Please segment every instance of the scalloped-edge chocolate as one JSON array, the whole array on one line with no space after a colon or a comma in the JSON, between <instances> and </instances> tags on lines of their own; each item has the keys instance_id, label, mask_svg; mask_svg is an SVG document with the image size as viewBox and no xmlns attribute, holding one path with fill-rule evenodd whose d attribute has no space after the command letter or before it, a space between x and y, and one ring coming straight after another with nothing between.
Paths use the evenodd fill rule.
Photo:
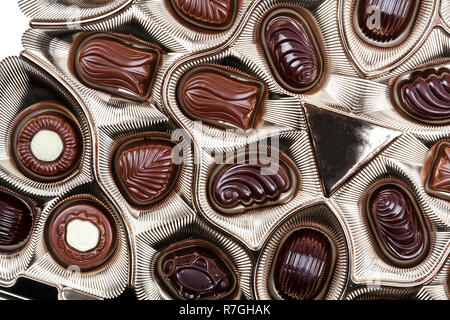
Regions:
<instances>
[{"instance_id":1,"label":"scalloped-edge chocolate","mask_svg":"<svg viewBox=\"0 0 450 320\"><path fill-rule=\"evenodd\" d=\"M75 171L78 167L81 160L83 149L83 142L80 129L76 119L67 109L64 105L53 101L42 101L31 106L24 110L18 117L16 122L13 126L11 139L10 143L11 147L11 152L16 165L20 171L31 179L42 182L52 182L64 179Z\"/></svg>"},{"instance_id":2,"label":"scalloped-edge chocolate","mask_svg":"<svg viewBox=\"0 0 450 320\"><path fill-rule=\"evenodd\" d=\"M140 40L130 37L122 36L124 37L102 33L95 33L89 35L79 42L75 41L73 45L72 65L71 68L81 82L89 87L123 97L129 99L139 101L145 101L150 97L154 80L161 60L161 51L157 48Z\"/></svg>"},{"instance_id":3,"label":"scalloped-edge chocolate","mask_svg":"<svg viewBox=\"0 0 450 320\"><path fill-rule=\"evenodd\" d=\"M321 77L323 69L323 59L318 45L314 35L306 19L298 11L288 8L280 8L273 11L265 17L260 30L261 36L261 41L266 58L274 75L283 88L289 91L300 93L311 90L319 81Z\"/></svg>"},{"instance_id":4,"label":"scalloped-edge chocolate","mask_svg":"<svg viewBox=\"0 0 450 320\"><path fill-rule=\"evenodd\" d=\"M195 240L187 239L176 243L161 251L156 259L156 272L158 281L171 297L175 299L194 300L238 299L240 295L238 284L238 278L235 273L236 272L229 258L218 248L214 245L204 240Z\"/></svg>"},{"instance_id":5,"label":"scalloped-edge chocolate","mask_svg":"<svg viewBox=\"0 0 450 320\"><path fill-rule=\"evenodd\" d=\"M171 6L179 18L180 18L185 22L191 25L201 28L213 31L224 31L230 28L234 24L239 3L238 0L168 0Z\"/></svg>"},{"instance_id":6,"label":"scalloped-edge chocolate","mask_svg":"<svg viewBox=\"0 0 450 320\"><path fill-rule=\"evenodd\" d=\"M424 259L428 252L428 232L419 207L410 190L401 182L393 179L380 182L369 191L365 203L366 216L373 234L380 250L386 259L391 263L400 267L410 267L418 264Z\"/></svg>"},{"instance_id":7,"label":"scalloped-edge chocolate","mask_svg":"<svg viewBox=\"0 0 450 320\"><path fill-rule=\"evenodd\" d=\"M240 128L246 130L253 126L265 94L265 87L263 83L242 74L235 72L216 66L209 65L195 67L183 75L177 86L177 100L183 112L187 114L192 119L206 122L218 127L229 128Z\"/></svg>"},{"instance_id":8,"label":"scalloped-edge chocolate","mask_svg":"<svg viewBox=\"0 0 450 320\"><path fill-rule=\"evenodd\" d=\"M180 165L175 163L172 152L175 144L170 141L170 137L161 133L151 132L127 140L120 144L114 154L112 168L116 183L127 201L131 204L138 207L144 207L149 206L163 199L172 189L177 179L179 173Z\"/></svg>"},{"instance_id":9,"label":"scalloped-edge chocolate","mask_svg":"<svg viewBox=\"0 0 450 320\"><path fill-rule=\"evenodd\" d=\"M422 172L425 183L425 191L431 195L446 200L450 201L450 140L444 140L436 143L430 150L425 161Z\"/></svg>"}]
</instances>

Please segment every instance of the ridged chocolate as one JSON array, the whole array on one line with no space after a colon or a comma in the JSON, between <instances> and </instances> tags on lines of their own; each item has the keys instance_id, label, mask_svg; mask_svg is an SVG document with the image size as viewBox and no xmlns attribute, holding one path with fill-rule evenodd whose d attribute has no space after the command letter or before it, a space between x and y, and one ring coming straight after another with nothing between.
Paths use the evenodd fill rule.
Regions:
<instances>
[{"instance_id":1,"label":"ridged chocolate","mask_svg":"<svg viewBox=\"0 0 450 320\"><path fill-rule=\"evenodd\" d=\"M284 195L288 194L293 188L295 184L294 178L288 167L283 161L275 162L269 158L265 159L258 157L256 163L252 163L247 160L243 163L229 164L222 165L213 173L212 182L210 185L210 196L213 203L218 210L225 213L238 213L250 209L270 204L274 204L287 199L282 199Z\"/></svg>"},{"instance_id":2,"label":"ridged chocolate","mask_svg":"<svg viewBox=\"0 0 450 320\"><path fill-rule=\"evenodd\" d=\"M441 191L445 192L450 193L450 142L446 142L439 150L434 165L431 172L429 187L435 191Z\"/></svg>"},{"instance_id":3,"label":"ridged chocolate","mask_svg":"<svg viewBox=\"0 0 450 320\"><path fill-rule=\"evenodd\" d=\"M415 19L414 13L417 0L364 0L359 4L358 13L358 24L361 30L369 39L382 43L393 41L402 35L406 30L412 18ZM380 18L380 23L377 25L375 19L379 16ZM379 10L379 15L376 11Z\"/></svg>"},{"instance_id":4,"label":"ridged chocolate","mask_svg":"<svg viewBox=\"0 0 450 320\"><path fill-rule=\"evenodd\" d=\"M196 26L213 30L225 30L229 28L234 21L237 4L237 0L169 0L176 13L185 21Z\"/></svg>"},{"instance_id":5,"label":"ridged chocolate","mask_svg":"<svg viewBox=\"0 0 450 320\"><path fill-rule=\"evenodd\" d=\"M414 201L411 194L397 184L386 183L375 189L370 195L368 201L368 217L380 248L389 257L394 258L394 260L406 262L412 262L424 252L426 245L427 237L425 229L419 217L420 213L418 208Z\"/></svg>"},{"instance_id":6,"label":"ridged chocolate","mask_svg":"<svg viewBox=\"0 0 450 320\"><path fill-rule=\"evenodd\" d=\"M178 90L178 99L183 110L191 117L197 120L209 122L217 126L225 127L234 126L244 129L248 129L252 126L264 93L264 85L247 77L215 67L209 66L195 68L188 74L185 75L180 82Z\"/></svg>"},{"instance_id":7,"label":"ridged chocolate","mask_svg":"<svg viewBox=\"0 0 450 320\"><path fill-rule=\"evenodd\" d=\"M264 29L262 35L264 50L273 71L277 78L286 89L295 92L302 92L311 89L317 82L321 76L322 68L322 60L315 39L308 26L306 21L299 14L292 10L287 9L281 10L277 13L268 17L263 24Z\"/></svg>"},{"instance_id":8,"label":"ridged chocolate","mask_svg":"<svg viewBox=\"0 0 450 320\"><path fill-rule=\"evenodd\" d=\"M172 155L173 146L161 140L148 140L139 138L129 141L118 150L114 162L114 169L116 172L116 179L123 193L129 202L137 206L146 206L161 200L171 189L178 173L178 165L175 164Z\"/></svg>"},{"instance_id":9,"label":"ridged chocolate","mask_svg":"<svg viewBox=\"0 0 450 320\"><path fill-rule=\"evenodd\" d=\"M96 34L88 37L80 43L74 58L74 63L75 71L80 81L86 85L95 89L112 93L127 98L139 101L147 100L150 95L151 91L151 85L155 76L157 68L159 64L160 54L157 49L133 41L110 35L102 34Z\"/></svg>"},{"instance_id":10,"label":"ridged chocolate","mask_svg":"<svg viewBox=\"0 0 450 320\"><path fill-rule=\"evenodd\" d=\"M23 243L28 237L31 231L33 216L31 210L21 201L11 194L0 190L0 249L5 249L7 250Z\"/></svg>"},{"instance_id":11,"label":"ridged chocolate","mask_svg":"<svg viewBox=\"0 0 450 320\"><path fill-rule=\"evenodd\" d=\"M447 68L442 68L437 71L434 69L430 69L420 72L415 73L410 80L400 85L401 107L405 112L416 119L431 122L450 123L450 70Z\"/></svg>"},{"instance_id":12,"label":"ridged chocolate","mask_svg":"<svg viewBox=\"0 0 450 320\"><path fill-rule=\"evenodd\" d=\"M302 229L295 232L283 243L275 263L274 280L275 288L280 296L284 299L301 300L310 300L314 299L324 290L329 278L333 263L332 258L332 247L327 237L320 232L312 229Z\"/></svg>"}]
</instances>

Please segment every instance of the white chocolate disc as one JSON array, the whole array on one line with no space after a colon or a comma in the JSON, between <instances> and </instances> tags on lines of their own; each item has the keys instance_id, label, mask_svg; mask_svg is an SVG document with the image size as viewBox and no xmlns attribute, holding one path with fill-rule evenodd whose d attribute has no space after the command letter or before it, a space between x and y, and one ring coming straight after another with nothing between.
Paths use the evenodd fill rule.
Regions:
<instances>
[{"instance_id":1,"label":"white chocolate disc","mask_svg":"<svg viewBox=\"0 0 450 320\"><path fill-rule=\"evenodd\" d=\"M31 151L36 158L41 161L46 162L51 162L57 160L61 154L64 148L62 139L56 132L49 130L39 130L33 137L31 141Z\"/></svg>"},{"instance_id":2,"label":"white chocolate disc","mask_svg":"<svg viewBox=\"0 0 450 320\"><path fill-rule=\"evenodd\" d=\"M74 219L67 224L66 231L66 242L73 248L81 252L89 251L95 248L98 244L100 237L100 233L98 228L94 224L89 221L77 219Z\"/></svg>"}]
</instances>

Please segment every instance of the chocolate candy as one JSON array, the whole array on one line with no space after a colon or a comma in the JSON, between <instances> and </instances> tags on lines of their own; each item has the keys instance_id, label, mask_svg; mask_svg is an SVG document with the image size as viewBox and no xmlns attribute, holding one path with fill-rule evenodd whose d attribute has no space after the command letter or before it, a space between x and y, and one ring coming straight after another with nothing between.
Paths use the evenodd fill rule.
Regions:
<instances>
[{"instance_id":1,"label":"chocolate candy","mask_svg":"<svg viewBox=\"0 0 450 320\"><path fill-rule=\"evenodd\" d=\"M158 260L158 274L162 282L174 298L181 299L229 299L236 290L236 284L237 280L233 272L227 259L219 249L204 241L196 240L182 241L163 251Z\"/></svg>"},{"instance_id":2,"label":"chocolate candy","mask_svg":"<svg viewBox=\"0 0 450 320\"><path fill-rule=\"evenodd\" d=\"M419 121L441 124L450 124L450 70L447 68L442 68L438 70L431 68L426 70L413 73L409 80L404 81L398 86L399 90L399 106L405 113Z\"/></svg>"},{"instance_id":3,"label":"chocolate candy","mask_svg":"<svg viewBox=\"0 0 450 320\"><path fill-rule=\"evenodd\" d=\"M325 296L330 279L333 272L335 261L335 256L333 246L328 238L322 233L313 229L305 228L294 232L283 242L276 257L272 275L277 295L283 299L296 300L304 300L321 299Z\"/></svg>"},{"instance_id":4,"label":"chocolate candy","mask_svg":"<svg viewBox=\"0 0 450 320\"><path fill-rule=\"evenodd\" d=\"M60 180L71 174L79 165L83 147L80 129L76 123L76 119L70 114L64 106L58 103L50 101L43 101L29 107L19 115L18 121L14 126L11 142L12 153L17 167L27 176L37 181L48 182Z\"/></svg>"},{"instance_id":5,"label":"chocolate candy","mask_svg":"<svg viewBox=\"0 0 450 320\"><path fill-rule=\"evenodd\" d=\"M412 0L361 0L357 7L357 19L358 25L363 34L371 40L381 43L385 43L393 41L397 39L407 31L409 25L413 24L416 14L416 7L420 1Z\"/></svg>"},{"instance_id":6,"label":"chocolate candy","mask_svg":"<svg viewBox=\"0 0 450 320\"><path fill-rule=\"evenodd\" d=\"M410 191L399 182L394 181L383 183L377 187L369 194L366 205L366 214L373 233L379 246L381 251L390 262L403 267L408 267L419 263L427 253L428 241L428 234L423 221L420 210L415 201Z\"/></svg>"},{"instance_id":7,"label":"chocolate candy","mask_svg":"<svg viewBox=\"0 0 450 320\"><path fill-rule=\"evenodd\" d=\"M136 206L147 206L159 201L165 197L171 190L176 180L179 170L179 166L175 164L172 156L173 144L170 140L158 137L158 133L153 133L146 136L140 137L129 140L122 144L115 153L113 164L114 176L118 185L128 202Z\"/></svg>"},{"instance_id":8,"label":"chocolate candy","mask_svg":"<svg viewBox=\"0 0 450 320\"><path fill-rule=\"evenodd\" d=\"M297 186L295 174L290 166L283 160L258 155L256 159L242 161L234 164L225 164L217 167L211 176L209 186L209 194L210 200L214 207L220 212L228 214L239 213L251 209L268 205L272 205L288 201L292 198Z\"/></svg>"},{"instance_id":9,"label":"chocolate candy","mask_svg":"<svg viewBox=\"0 0 450 320\"><path fill-rule=\"evenodd\" d=\"M98 90L108 92L126 98L138 101L145 101L150 97L152 86L160 60L161 51L139 40L132 38L123 38L107 34L94 34L87 37L77 45L75 53L73 57L73 68L79 80L87 86Z\"/></svg>"},{"instance_id":10,"label":"chocolate candy","mask_svg":"<svg viewBox=\"0 0 450 320\"><path fill-rule=\"evenodd\" d=\"M184 21L190 24L198 27L215 31L223 31L229 29L232 25L235 19L238 4L238 0L169 0L170 3L176 14Z\"/></svg>"},{"instance_id":11,"label":"chocolate candy","mask_svg":"<svg viewBox=\"0 0 450 320\"><path fill-rule=\"evenodd\" d=\"M428 155L423 168L423 172L425 179L425 188L426 192L433 196L439 197L443 199L450 200L450 139L445 141L441 141L435 144L431 149Z\"/></svg>"},{"instance_id":12,"label":"chocolate candy","mask_svg":"<svg viewBox=\"0 0 450 320\"><path fill-rule=\"evenodd\" d=\"M33 222L33 215L30 206L10 193L2 190L0 190L0 250L8 251L17 249L24 245L30 234Z\"/></svg>"},{"instance_id":13,"label":"chocolate candy","mask_svg":"<svg viewBox=\"0 0 450 320\"><path fill-rule=\"evenodd\" d=\"M101 265L107 261L113 253L116 243L116 228L110 213L101 205L93 200L85 199L77 199L68 201L55 210L47 223L47 235L46 239L48 248L57 262L65 267L74 266L78 267L83 271L90 270Z\"/></svg>"},{"instance_id":14,"label":"chocolate candy","mask_svg":"<svg viewBox=\"0 0 450 320\"><path fill-rule=\"evenodd\" d=\"M264 19L261 29L261 35L262 43L266 57L275 76L282 86L287 90L297 93L305 92L313 88L319 80L322 72L322 58L316 41L307 22L297 11L290 9L280 9L274 11Z\"/></svg>"},{"instance_id":15,"label":"chocolate candy","mask_svg":"<svg viewBox=\"0 0 450 320\"><path fill-rule=\"evenodd\" d=\"M177 98L180 106L185 113L193 119L207 122L220 127L237 127L243 129L247 129L252 127L265 93L265 87L263 83L254 80L246 76L217 67L211 66L201 66L191 70L182 77L177 88Z\"/></svg>"}]
</instances>

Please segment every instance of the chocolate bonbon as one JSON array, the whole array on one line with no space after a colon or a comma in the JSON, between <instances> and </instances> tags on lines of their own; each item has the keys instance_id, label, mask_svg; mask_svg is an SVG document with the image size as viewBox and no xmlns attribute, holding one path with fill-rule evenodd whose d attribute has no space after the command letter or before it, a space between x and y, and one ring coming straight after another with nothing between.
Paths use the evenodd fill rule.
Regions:
<instances>
[{"instance_id":1,"label":"chocolate bonbon","mask_svg":"<svg viewBox=\"0 0 450 320\"><path fill-rule=\"evenodd\" d=\"M43 101L29 107L19 115L18 120L13 129L11 141L11 150L17 166L24 174L37 181L50 182L60 180L68 176L76 169L80 162L82 156L83 144L80 129L77 124L75 119L66 108L65 106L59 103L51 101Z\"/></svg>"},{"instance_id":2,"label":"chocolate bonbon","mask_svg":"<svg viewBox=\"0 0 450 320\"><path fill-rule=\"evenodd\" d=\"M113 35L99 33L88 36L79 43L75 43L76 47L73 56L73 69L79 80L89 87L102 91L105 91L126 98L139 101L145 101L150 97L153 83L160 61L161 55L161 51L155 47L136 39L128 37L121 37Z\"/></svg>"},{"instance_id":3,"label":"chocolate bonbon","mask_svg":"<svg viewBox=\"0 0 450 320\"><path fill-rule=\"evenodd\" d=\"M323 67L322 57L314 35L304 17L294 10L286 8L272 11L265 19L261 28L261 35L262 43L266 57L275 76L284 88L290 91L298 93L304 92L313 88L320 79Z\"/></svg>"},{"instance_id":4,"label":"chocolate bonbon","mask_svg":"<svg viewBox=\"0 0 450 320\"><path fill-rule=\"evenodd\" d=\"M215 66L200 66L189 71L181 79L177 89L177 99L181 107L185 113L194 119L207 122L220 127L235 127L243 129L248 129L252 127L261 105L264 96L265 90L263 83L252 79L247 76Z\"/></svg>"},{"instance_id":5,"label":"chocolate bonbon","mask_svg":"<svg viewBox=\"0 0 450 320\"><path fill-rule=\"evenodd\" d=\"M443 140L435 144L431 149L428 155L423 168L423 173L425 184L425 188L426 192L433 196L435 196L446 200L450 200L450 140Z\"/></svg>"}]
</instances>

